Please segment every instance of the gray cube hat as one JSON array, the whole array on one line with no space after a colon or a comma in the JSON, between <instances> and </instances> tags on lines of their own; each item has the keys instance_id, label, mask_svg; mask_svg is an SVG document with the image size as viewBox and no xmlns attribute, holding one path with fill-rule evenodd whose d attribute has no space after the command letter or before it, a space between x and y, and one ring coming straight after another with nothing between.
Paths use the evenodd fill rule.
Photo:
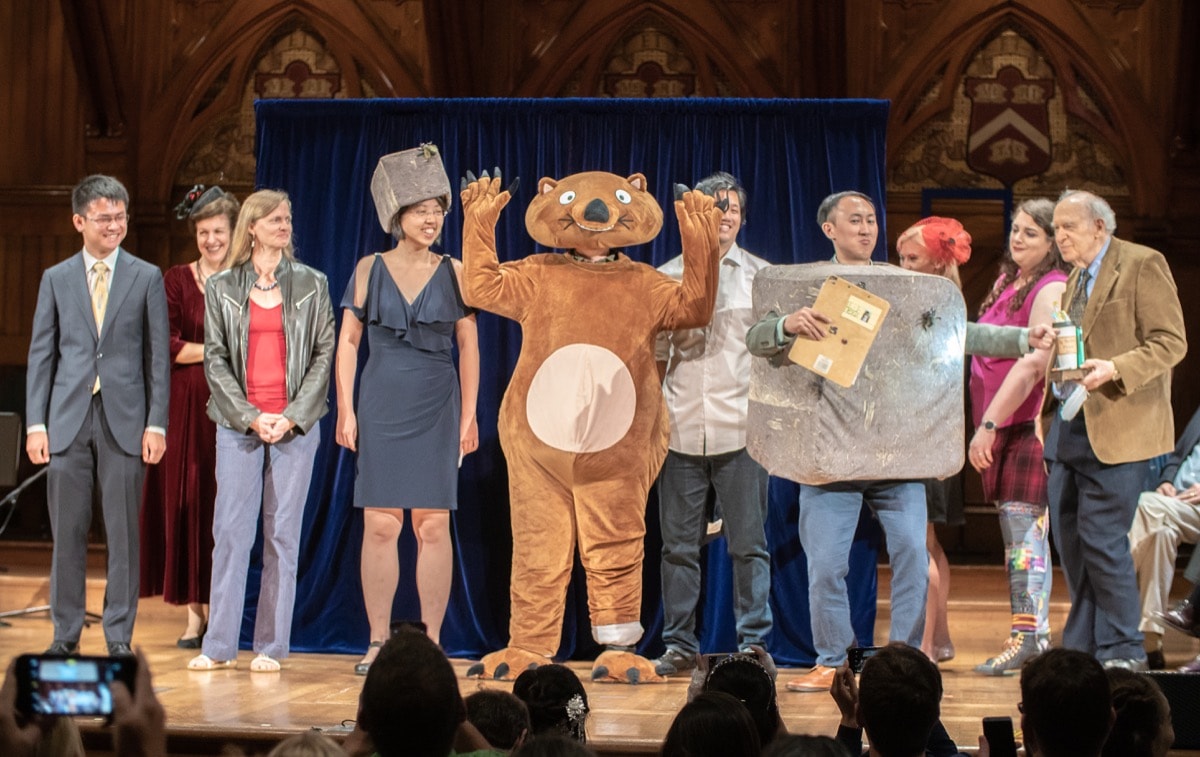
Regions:
<instances>
[{"instance_id":1,"label":"gray cube hat","mask_svg":"<svg viewBox=\"0 0 1200 757\"><path fill-rule=\"evenodd\" d=\"M451 186L436 145L424 143L418 147L386 155L380 158L371 182L371 192L375 203L380 224L386 232L391 233L391 222L400 209L428 199L444 197L448 209L451 201Z\"/></svg>"}]
</instances>

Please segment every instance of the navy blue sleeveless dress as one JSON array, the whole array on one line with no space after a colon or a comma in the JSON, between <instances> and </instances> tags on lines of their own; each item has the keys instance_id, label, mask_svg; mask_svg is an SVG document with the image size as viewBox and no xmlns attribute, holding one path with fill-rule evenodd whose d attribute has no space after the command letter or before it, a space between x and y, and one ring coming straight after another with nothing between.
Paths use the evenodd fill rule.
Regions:
<instances>
[{"instance_id":1,"label":"navy blue sleeveless dress","mask_svg":"<svg viewBox=\"0 0 1200 757\"><path fill-rule=\"evenodd\" d=\"M369 355L361 376L357 408L358 452L354 502L355 507L456 509L461 401L458 377L452 357L455 323L470 312L461 299L450 256L444 256L432 277L411 304L405 299L378 253L369 273L366 296L362 309L354 306L355 281L352 276L341 305L365 323Z\"/></svg>"}]
</instances>

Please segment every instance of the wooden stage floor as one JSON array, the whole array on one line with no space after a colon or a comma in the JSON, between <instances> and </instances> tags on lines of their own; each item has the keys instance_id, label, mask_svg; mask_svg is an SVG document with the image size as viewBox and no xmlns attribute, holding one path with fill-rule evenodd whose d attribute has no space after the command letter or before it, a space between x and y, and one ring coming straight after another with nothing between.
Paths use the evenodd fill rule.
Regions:
<instances>
[{"instance_id":1,"label":"wooden stage floor","mask_svg":"<svg viewBox=\"0 0 1200 757\"><path fill-rule=\"evenodd\" d=\"M184 610L150 598L141 602L134 643L148 656L154 676L155 689L166 710L173 754L215 754L226 741L264 752L272 740L316 727L337 737L355 717L357 697L363 679L352 674L356 655L297 654L288 659L281 674L250 674L250 652L241 652L239 670L203 673L187 671L184 666L194 652L177 649L174 643L184 624ZM945 690L941 719L959 746L975 748L982 716L1009 715L1017 722L1018 681L1016 677L988 677L973 673L973 666L995 653L1008 630L1008 586L1001 567L953 567L950 607L951 632L958 653L955 659L941 665ZM592 711L588 723L589 743L602 754L655 754L675 714L686 700L686 679L674 679L663 685L624 686L587 683L588 663L570 663L586 682ZM838 720L837 709L827 693L803 694L788 692L780 686L779 703L789 732L834 735ZM45 649L53 632L47 612L10 619L11 627L0 627L0 660L6 661L20 653ZM48 578L34 569L14 569L14 573L0 574L0 611L48 604ZM1168 665L1179 666L1200 652L1200 641L1170 632L1165 640ZM885 639L888 625L888 570L882 569L876 639ZM1060 629L1068 606L1059 572L1052 593L1052 628ZM103 654L103 633L97 624L85 629L81 644L84 653ZM100 609L103 593L102 571L91 571L98 578L89 579L89 608ZM479 688L511 688L511 683L463 680L460 685L464 695ZM90 745L104 742L101 723L83 723ZM456 670L465 671L468 661L454 660ZM780 670L781 682L798 671Z\"/></svg>"}]
</instances>

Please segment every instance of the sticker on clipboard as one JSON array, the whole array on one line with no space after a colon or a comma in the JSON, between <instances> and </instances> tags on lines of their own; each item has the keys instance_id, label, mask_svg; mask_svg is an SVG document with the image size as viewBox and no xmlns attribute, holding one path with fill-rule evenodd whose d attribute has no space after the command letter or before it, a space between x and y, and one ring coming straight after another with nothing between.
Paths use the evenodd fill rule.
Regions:
<instances>
[{"instance_id":1,"label":"sticker on clipboard","mask_svg":"<svg viewBox=\"0 0 1200 757\"><path fill-rule=\"evenodd\" d=\"M842 317L855 323L870 331L874 331L877 325L882 319L883 309L858 297L852 295L847 298L845 306L842 312Z\"/></svg>"},{"instance_id":2,"label":"sticker on clipboard","mask_svg":"<svg viewBox=\"0 0 1200 757\"><path fill-rule=\"evenodd\" d=\"M823 339L796 338L792 343L787 355L791 361L842 387L849 387L854 384L873 342L879 334L890 310L890 303L877 295L836 276L829 276L822 285L811 307L815 311L825 315L831 320ZM838 325L844 321L859 324L857 328Z\"/></svg>"}]
</instances>

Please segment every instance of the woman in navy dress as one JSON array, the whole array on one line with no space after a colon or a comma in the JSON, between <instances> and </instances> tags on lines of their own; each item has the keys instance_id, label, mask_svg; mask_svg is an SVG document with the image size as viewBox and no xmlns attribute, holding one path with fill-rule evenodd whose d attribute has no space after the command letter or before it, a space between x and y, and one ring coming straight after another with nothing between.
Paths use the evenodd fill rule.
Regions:
<instances>
[{"instance_id":1,"label":"woman in navy dress","mask_svg":"<svg viewBox=\"0 0 1200 757\"><path fill-rule=\"evenodd\" d=\"M460 459L478 447L475 407L479 378L479 356L475 316L463 303L460 292L461 263L429 250L439 240L450 200L449 184L435 148L428 146L383 157L372 186L382 225L398 240L395 248L360 259L343 300L344 313L336 362L338 405L337 443L358 453L354 505L365 510L361 574L371 644L355 672L364 675L389 633L390 615L399 580L398 539L408 510L417 542L416 581L422 617L431 638L437 643L450 592L453 568L449 513L457 507L457 478ZM370 352L360 380L357 406L352 402L359 347L365 330ZM451 351L456 344L459 354L457 373Z\"/></svg>"},{"instance_id":2,"label":"woman in navy dress","mask_svg":"<svg viewBox=\"0 0 1200 757\"><path fill-rule=\"evenodd\" d=\"M235 197L216 186L196 185L176 209L178 218L187 218L200 255L194 262L169 268L163 278L168 308L172 365L167 448L160 465L147 467L141 515L141 596L161 594L167 604L187 605L187 625L176 646L199 650L207 622L213 543L212 527L215 493L215 423L205 415L210 392L204 374L204 340L205 294L208 278L224 267L240 205Z\"/></svg>"}]
</instances>

